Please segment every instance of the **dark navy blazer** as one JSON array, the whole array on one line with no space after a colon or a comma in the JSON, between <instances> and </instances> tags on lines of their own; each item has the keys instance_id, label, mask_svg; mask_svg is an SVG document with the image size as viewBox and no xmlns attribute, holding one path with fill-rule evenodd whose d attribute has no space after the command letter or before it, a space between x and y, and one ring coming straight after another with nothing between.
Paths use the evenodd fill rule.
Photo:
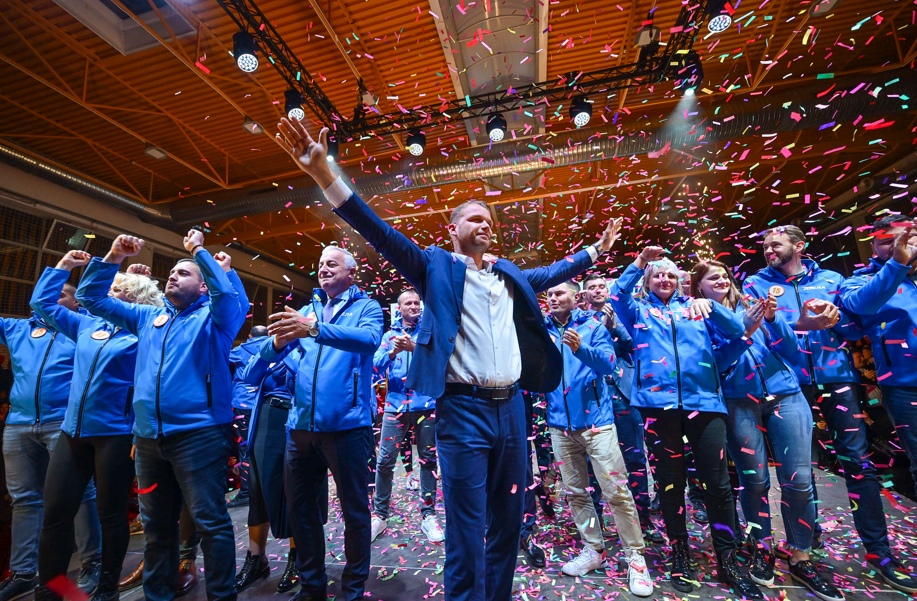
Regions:
<instances>
[{"instance_id":1,"label":"dark navy blazer","mask_svg":"<svg viewBox=\"0 0 917 601\"><path fill-rule=\"evenodd\" d=\"M357 231L415 287L424 300L424 312L417 331L414 355L407 378L406 387L437 399L443 396L448 363L454 349L456 336L461 323L466 265L442 248L431 246L423 250L376 215L356 194L352 194L335 212ZM550 266L521 271L512 261L498 259L492 269L513 283L513 317L521 353L522 370L519 384L523 390L546 393L555 390L560 384L562 373L562 360L546 329L536 294L576 276L593 265L590 254L583 250Z\"/></svg>"}]
</instances>

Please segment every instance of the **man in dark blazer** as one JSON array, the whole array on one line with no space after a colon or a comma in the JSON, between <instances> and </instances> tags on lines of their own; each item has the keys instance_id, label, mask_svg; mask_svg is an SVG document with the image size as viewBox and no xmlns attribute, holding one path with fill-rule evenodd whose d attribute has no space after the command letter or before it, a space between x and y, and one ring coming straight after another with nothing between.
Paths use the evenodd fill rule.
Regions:
<instances>
[{"instance_id":1,"label":"man in dark blazer","mask_svg":"<svg viewBox=\"0 0 917 601\"><path fill-rule=\"evenodd\" d=\"M313 140L301 122L283 119L277 140L301 169L318 183L337 213L399 270L424 298L425 310L418 329L413 360L406 382L408 388L437 399L437 443L445 502L446 530L445 592L447 601L509 601L519 545L526 474L527 446L524 405L520 389L546 393L560 386L562 360L545 327L535 294L587 270L616 240L621 220L611 222L597 243L551 266L522 271L508 260L484 261L483 256L492 242L492 220L486 203L469 201L454 209L448 228L455 252L432 246L422 250L380 218L333 173L326 159L328 129L322 129L318 141Z\"/></svg>"}]
</instances>

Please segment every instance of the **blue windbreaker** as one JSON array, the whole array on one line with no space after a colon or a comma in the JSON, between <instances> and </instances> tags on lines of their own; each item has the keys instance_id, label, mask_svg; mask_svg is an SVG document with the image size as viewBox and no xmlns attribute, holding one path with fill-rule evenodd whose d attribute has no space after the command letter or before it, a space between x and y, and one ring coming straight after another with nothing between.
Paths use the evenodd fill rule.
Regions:
<instances>
[{"instance_id":1,"label":"blue windbreaker","mask_svg":"<svg viewBox=\"0 0 917 601\"><path fill-rule=\"evenodd\" d=\"M58 304L57 299L71 272L67 270L46 267L33 292L31 302L32 309L65 336L76 343L73 376L62 430L72 437L129 435L132 429L133 413L131 406L138 340L137 336L98 317L73 312Z\"/></svg>"},{"instance_id":2,"label":"blue windbreaker","mask_svg":"<svg viewBox=\"0 0 917 601\"><path fill-rule=\"evenodd\" d=\"M11 406L6 423L13 425L24 425L62 421L66 410L73 370L75 343L34 314L30 319L0 318L0 344L7 346L10 352L14 383L10 393Z\"/></svg>"},{"instance_id":3,"label":"blue windbreaker","mask_svg":"<svg viewBox=\"0 0 917 601\"><path fill-rule=\"evenodd\" d=\"M250 386L242 383L240 377L240 372L248 363L251 358L259 353L262 345L267 336L252 337L231 350L229 359L233 373L232 398L232 408L237 409L245 409L252 410L258 403L257 391Z\"/></svg>"},{"instance_id":4,"label":"blue windbreaker","mask_svg":"<svg viewBox=\"0 0 917 601\"><path fill-rule=\"evenodd\" d=\"M614 423L614 412L609 388L604 377L612 374L615 367L615 358L611 337L597 314L590 311L573 310L566 326L559 326L549 314L546 318L545 324L552 341L560 351L563 360L561 384L557 389L547 394L547 423L549 427L559 428L570 432L608 425ZM574 329L581 336L581 345L575 353L562 341L563 331Z\"/></svg>"},{"instance_id":5,"label":"blue windbreaker","mask_svg":"<svg viewBox=\"0 0 917 601\"><path fill-rule=\"evenodd\" d=\"M735 340L718 339L713 349L722 379L723 393L728 405L730 399L742 399L750 397L760 402L767 396L792 394L800 391L799 383L789 362L799 354L798 338L785 320L776 317L773 323L763 320L750 339L744 336ZM740 306L734 311L741 318L746 310Z\"/></svg>"},{"instance_id":6,"label":"blue windbreaker","mask_svg":"<svg viewBox=\"0 0 917 601\"><path fill-rule=\"evenodd\" d=\"M853 276L844 281L841 287L841 302L844 308L855 315L872 344L876 373L880 386L894 386L917 387L917 309L917 285L906 276L910 268L891 259L884 264L873 258L869 266L855 272Z\"/></svg>"},{"instance_id":7,"label":"blue windbreaker","mask_svg":"<svg viewBox=\"0 0 917 601\"><path fill-rule=\"evenodd\" d=\"M329 322L323 322L322 314L327 295L320 289L315 289L311 303L300 309L300 313L308 317L313 316L318 320L319 330L318 336L299 339L289 344L279 353L273 350L273 336L263 343L260 360L272 363L279 361L298 348L302 351L293 371L295 378L294 405L289 414L288 429L333 432L371 425L376 409L376 402L372 387L373 356L381 340L384 321L381 306L356 286L351 286L348 299Z\"/></svg>"},{"instance_id":8,"label":"blue windbreaker","mask_svg":"<svg viewBox=\"0 0 917 601\"><path fill-rule=\"evenodd\" d=\"M849 314L842 312L841 318L832 329L801 333L800 352L790 361L801 385L815 384L859 382L859 375L852 362L845 340L856 341L865 335ZM806 268L805 276L800 280L790 281L775 269L768 267L747 278L743 287L745 292L757 298L767 297L769 290L773 292L778 304L778 315L787 321L792 328L799 317L802 303L816 298L840 305L839 290L844 278L836 272L821 269L815 261L806 259L802 262Z\"/></svg>"},{"instance_id":9,"label":"blue windbreaker","mask_svg":"<svg viewBox=\"0 0 917 601\"><path fill-rule=\"evenodd\" d=\"M406 330L402 320L397 320L389 331L384 334L380 346L374 354L373 362L377 377L388 377L388 386L386 396L385 412L395 413L428 410L435 410L435 399L407 389L405 384L413 353L406 351L399 352L392 361L388 352L392 347L391 341L394 336L403 334ZM415 325L410 332L412 339L416 341L418 331Z\"/></svg>"},{"instance_id":10,"label":"blue windbreaker","mask_svg":"<svg viewBox=\"0 0 917 601\"><path fill-rule=\"evenodd\" d=\"M609 333L613 343L616 361L616 366L611 378L616 389L612 394L620 394L629 401L632 395L635 370L634 345L633 338L622 323L620 319L616 319L614 327Z\"/></svg>"},{"instance_id":11,"label":"blue windbreaker","mask_svg":"<svg viewBox=\"0 0 917 601\"><path fill-rule=\"evenodd\" d=\"M106 295L119 266L94 257L87 267L77 292L77 299L94 314L128 330L139 338L134 384L133 408L135 413L134 434L144 438L155 438L179 432L232 422L231 398L232 384L229 360L231 346L245 319L248 301L237 275L225 272L208 251L200 250L194 257L210 292L180 312L166 299L164 308L126 303Z\"/></svg>"},{"instance_id":12,"label":"blue windbreaker","mask_svg":"<svg viewBox=\"0 0 917 601\"><path fill-rule=\"evenodd\" d=\"M257 401L253 407L251 416L247 442L250 446L254 438L259 415L264 399L272 396L292 400L291 388L295 388L295 378L293 370L298 366L302 352L300 348L295 348L284 356L282 360L270 363L261 359L260 353L250 357L247 363L240 366L235 375L235 380L241 385L246 387ZM260 344L264 345L264 337L258 337Z\"/></svg>"},{"instance_id":13,"label":"blue windbreaker","mask_svg":"<svg viewBox=\"0 0 917 601\"><path fill-rule=\"evenodd\" d=\"M610 296L616 315L634 339L636 366L631 402L635 407L669 408L726 413L713 351L712 338L719 335L728 340L739 339L744 332L744 324L734 313L715 302L709 319L690 319L689 311L693 299L674 295L667 305L650 292L645 301L634 300L633 291L645 272L632 263L611 286Z\"/></svg>"}]
</instances>

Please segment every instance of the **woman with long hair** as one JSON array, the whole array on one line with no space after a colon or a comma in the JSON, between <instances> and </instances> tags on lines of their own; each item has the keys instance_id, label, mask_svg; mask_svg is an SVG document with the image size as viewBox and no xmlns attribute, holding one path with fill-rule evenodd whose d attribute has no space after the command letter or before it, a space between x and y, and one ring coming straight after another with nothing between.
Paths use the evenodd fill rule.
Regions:
<instances>
[{"instance_id":1,"label":"woman with long hair","mask_svg":"<svg viewBox=\"0 0 917 601\"><path fill-rule=\"evenodd\" d=\"M736 595L749 599L764 599L763 595L737 563L738 534L735 530L735 509L728 474L726 454L726 409L721 392L713 349L713 338L740 339L746 327L736 314L709 300L689 298L678 293L679 268L663 256L664 249L650 246L645 249L612 286L610 295L616 314L634 339L636 366L631 404L638 407L644 419L646 431L655 435L651 451L656 457L656 476L666 530L671 546L669 580L679 592L690 592L698 578L690 559L685 504L686 474L685 465L686 439L699 469L698 475L704 486L704 494L711 523L711 533L717 559L719 580L732 587ZM634 289L642 279L642 287L638 300L633 297Z\"/></svg>"},{"instance_id":2,"label":"woman with long hair","mask_svg":"<svg viewBox=\"0 0 917 601\"><path fill-rule=\"evenodd\" d=\"M796 335L786 320L775 318L777 303L774 296L758 299L752 304L743 297L726 265L717 261L700 261L691 272L691 293L694 298L711 300L736 314L750 317L751 325L740 340L721 340L715 349L728 411L727 426L727 444L736 466L741 487L740 500L754 542L749 575L757 584L771 586L774 580L773 536L768 498L770 483L768 463L768 446L773 457L781 490L781 509L790 555L790 574L824 601L843 601L843 594L819 575L809 556L816 517L811 472L812 415L797 378L788 363L800 352Z\"/></svg>"},{"instance_id":3,"label":"woman with long hair","mask_svg":"<svg viewBox=\"0 0 917 601\"><path fill-rule=\"evenodd\" d=\"M58 598L45 585L58 576L66 576L74 544L74 521L85 489L94 476L97 490L97 507L102 531L101 572L98 586L92 596L92 601L112 601L118 598L118 582L130 535L127 518L128 498L135 474L131 456L133 415L131 405L138 339L130 332L85 312L74 312L57 304L57 299L73 268L86 265L92 257L84 251L69 251L54 268L46 268L33 293L31 306L39 316L76 344L72 386L60 437L51 454L44 490L45 513L39 548L39 587L36 591L36 600ZM125 302L163 306L162 294L155 281L141 274L148 270L142 266L133 266L114 280L109 295Z\"/></svg>"}]
</instances>

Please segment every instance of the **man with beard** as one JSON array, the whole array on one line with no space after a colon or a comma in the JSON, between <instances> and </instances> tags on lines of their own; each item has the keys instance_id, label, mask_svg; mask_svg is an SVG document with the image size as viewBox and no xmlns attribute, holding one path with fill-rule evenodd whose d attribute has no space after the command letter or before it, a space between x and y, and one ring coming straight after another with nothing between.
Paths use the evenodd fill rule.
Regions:
<instances>
[{"instance_id":1,"label":"man with beard","mask_svg":"<svg viewBox=\"0 0 917 601\"><path fill-rule=\"evenodd\" d=\"M856 341L864 335L857 324L834 304L844 279L840 274L820 268L813 259L803 259L807 243L805 234L797 227L789 225L768 230L763 241L764 256L768 266L746 280L744 290L759 298L776 297L778 305L777 314L790 322L791 327L801 335L800 347L802 351L792 365L810 405L823 416L834 442L834 448L843 469L856 527L865 548L868 561L884 577L905 586L913 586L913 580L893 567L898 563L889 545L886 521L875 468L870 460L864 418L860 405L863 391L858 374L844 341ZM815 524L812 548L822 547L820 526ZM810 566L800 566L805 572Z\"/></svg>"}]
</instances>

